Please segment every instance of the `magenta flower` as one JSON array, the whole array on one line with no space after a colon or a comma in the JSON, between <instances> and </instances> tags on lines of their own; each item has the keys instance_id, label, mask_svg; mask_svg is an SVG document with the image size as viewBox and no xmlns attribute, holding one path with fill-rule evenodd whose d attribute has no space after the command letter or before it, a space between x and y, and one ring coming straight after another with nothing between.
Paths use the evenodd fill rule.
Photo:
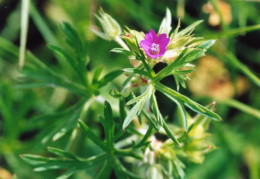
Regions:
<instances>
[{"instance_id":1,"label":"magenta flower","mask_svg":"<svg viewBox=\"0 0 260 179\"><path fill-rule=\"evenodd\" d=\"M157 35L154 30L150 30L148 34L147 32L145 35L145 39L140 42L141 49L142 48L143 48L147 55L152 58L155 59L159 57L164 55L166 51L167 45L169 44L170 38L167 38L167 35L164 33L163 33L158 36Z\"/></svg>"}]
</instances>

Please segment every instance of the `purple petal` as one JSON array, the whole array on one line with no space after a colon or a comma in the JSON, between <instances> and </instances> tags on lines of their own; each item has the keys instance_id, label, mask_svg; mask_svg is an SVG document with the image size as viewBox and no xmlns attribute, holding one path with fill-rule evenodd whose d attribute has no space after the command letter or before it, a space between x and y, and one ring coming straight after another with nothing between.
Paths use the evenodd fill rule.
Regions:
<instances>
[{"instance_id":1,"label":"purple petal","mask_svg":"<svg viewBox=\"0 0 260 179\"><path fill-rule=\"evenodd\" d=\"M140 43L140 47L142 48L146 51L148 51L150 48L152 43L149 41L148 42L145 38L145 40L142 40Z\"/></svg>"},{"instance_id":2,"label":"purple petal","mask_svg":"<svg viewBox=\"0 0 260 179\"><path fill-rule=\"evenodd\" d=\"M145 36L145 40L143 41L149 42L151 45L153 43L153 39L152 35L149 34L151 33L146 33Z\"/></svg>"},{"instance_id":3,"label":"purple petal","mask_svg":"<svg viewBox=\"0 0 260 179\"><path fill-rule=\"evenodd\" d=\"M157 43L161 46L167 46L170 40L171 39L166 37L168 36L164 33L162 34L160 34L157 40Z\"/></svg>"},{"instance_id":4,"label":"purple petal","mask_svg":"<svg viewBox=\"0 0 260 179\"><path fill-rule=\"evenodd\" d=\"M153 29L152 29L149 31L150 32L145 34L145 39L140 42L140 47L143 48L147 55L148 56L154 59L164 55L166 51L167 45L169 44L170 38L167 38L167 35L165 33L161 34L158 37L157 35ZM158 44L160 49L160 53L156 54L151 53L151 47L153 43Z\"/></svg>"},{"instance_id":5,"label":"purple petal","mask_svg":"<svg viewBox=\"0 0 260 179\"><path fill-rule=\"evenodd\" d=\"M154 30L152 28L149 32L150 37L154 40L152 41L155 42L158 37Z\"/></svg>"}]
</instances>

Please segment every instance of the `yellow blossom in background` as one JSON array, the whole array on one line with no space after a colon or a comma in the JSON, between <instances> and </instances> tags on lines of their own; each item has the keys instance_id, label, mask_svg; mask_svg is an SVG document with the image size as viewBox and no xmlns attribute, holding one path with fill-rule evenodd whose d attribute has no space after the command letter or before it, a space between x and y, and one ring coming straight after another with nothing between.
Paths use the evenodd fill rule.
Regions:
<instances>
[{"instance_id":1,"label":"yellow blossom in background","mask_svg":"<svg viewBox=\"0 0 260 179\"><path fill-rule=\"evenodd\" d=\"M241 77L238 78L235 85L234 86L231 82L230 75L228 71L220 60L215 57L211 56L206 56L198 60L198 63L196 67L196 72L192 73L190 76L191 80L188 83L189 88L192 93L198 96L208 96L214 98L230 98L234 96L235 94L240 95L248 89L248 84L245 78Z\"/></svg>"},{"instance_id":2,"label":"yellow blossom in background","mask_svg":"<svg viewBox=\"0 0 260 179\"><path fill-rule=\"evenodd\" d=\"M0 167L0 179L11 179L12 177L12 176L9 171L5 170L5 169Z\"/></svg>"},{"instance_id":3,"label":"yellow blossom in background","mask_svg":"<svg viewBox=\"0 0 260 179\"><path fill-rule=\"evenodd\" d=\"M212 26L216 26L220 25L220 21L221 21L218 13L214 8L212 4L209 2L203 6L202 9L204 13L210 14L208 19L208 23ZM224 23L228 25L229 24L231 23L232 19L231 7L230 6L228 3L222 1L218 1L218 6L221 14L223 18Z\"/></svg>"}]
</instances>

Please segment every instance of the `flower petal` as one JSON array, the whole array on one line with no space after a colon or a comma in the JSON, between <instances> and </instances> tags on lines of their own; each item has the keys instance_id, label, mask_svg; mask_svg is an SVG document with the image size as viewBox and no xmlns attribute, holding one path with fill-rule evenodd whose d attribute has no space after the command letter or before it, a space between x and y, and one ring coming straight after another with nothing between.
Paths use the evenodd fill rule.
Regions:
<instances>
[{"instance_id":1,"label":"flower petal","mask_svg":"<svg viewBox=\"0 0 260 179\"><path fill-rule=\"evenodd\" d=\"M149 41L148 42L145 38L145 40L142 40L140 43L140 47L142 48L146 51L148 51L150 48L152 43Z\"/></svg>"},{"instance_id":2,"label":"flower petal","mask_svg":"<svg viewBox=\"0 0 260 179\"><path fill-rule=\"evenodd\" d=\"M167 35L165 33L161 34L158 37L157 35L153 29L152 29L149 31L150 32L145 34L145 39L140 42L140 47L143 48L147 55L148 56L154 59L164 55L166 51L167 45L169 44L170 38L167 38ZM151 50L152 44L155 44L159 45L160 51L160 52L156 54L153 52L152 54Z\"/></svg>"},{"instance_id":3,"label":"flower petal","mask_svg":"<svg viewBox=\"0 0 260 179\"><path fill-rule=\"evenodd\" d=\"M163 46L167 46L170 40L171 39L166 37L168 36L164 33L163 33L158 36L157 43L161 46L162 45Z\"/></svg>"},{"instance_id":4,"label":"flower petal","mask_svg":"<svg viewBox=\"0 0 260 179\"><path fill-rule=\"evenodd\" d=\"M152 41L155 42L158 37L154 30L152 28L149 32L150 37L154 40Z\"/></svg>"}]
</instances>

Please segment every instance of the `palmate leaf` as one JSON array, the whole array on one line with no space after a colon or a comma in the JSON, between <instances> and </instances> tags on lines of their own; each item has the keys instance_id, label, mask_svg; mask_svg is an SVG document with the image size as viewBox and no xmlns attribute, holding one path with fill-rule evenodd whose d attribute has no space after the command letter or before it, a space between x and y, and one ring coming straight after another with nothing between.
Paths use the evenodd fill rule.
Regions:
<instances>
[{"instance_id":1,"label":"palmate leaf","mask_svg":"<svg viewBox=\"0 0 260 179\"><path fill-rule=\"evenodd\" d=\"M153 88L151 84L144 93L138 97L133 99L130 101L128 102L131 104L136 103L134 107L130 110L124 121L123 125L123 129L125 129L130 123L136 115L139 115L142 110L143 107L147 99L148 100L150 98L153 92Z\"/></svg>"},{"instance_id":2,"label":"palmate leaf","mask_svg":"<svg viewBox=\"0 0 260 179\"><path fill-rule=\"evenodd\" d=\"M76 83L61 75L49 70L47 71L44 70L46 69L42 69L35 67L30 67L26 65L25 65L21 72L24 75L29 78L36 80L42 81L45 82L40 84L44 85L43 84L47 85L44 87L55 87L57 86L62 87L77 95L88 97L92 94L92 91L88 89L83 86Z\"/></svg>"},{"instance_id":3,"label":"palmate leaf","mask_svg":"<svg viewBox=\"0 0 260 179\"><path fill-rule=\"evenodd\" d=\"M75 112L73 112L73 116L62 125L57 133L53 136L52 141L55 141L59 139L69 132L70 131L74 129L76 127L78 118L79 118L81 111L81 109L77 109L77 111Z\"/></svg>"},{"instance_id":4,"label":"palmate leaf","mask_svg":"<svg viewBox=\"0 0 260 179\"><path fill-rule=\"evenodd\" d=\"M25 55L26 61L25 65L21 72L23 74L27 77L33 79L42 81L40 84L39 82L35 83L36 88L37 87L43 86L48 87L52 87L59 86L64 88L68 90L77 95L88 97L92 94L92 91L87 88L72 81L68 79L64 76L55 72L52 70L40 60L31 53L27 51ZM2 38L0 38L0 47L3 51L2 54L0 49L0 55L6 55L4 54L9 53L14 57L12 58L18 59L18 53L19 49L11 43L8 41Z\"/></svg>"},{"instance_id":5,"label":"palmate leaf","mask_svg":"<svg viewBox=\"0 0 260 179\"><path fill-rule=\"evenodd\" d=\"M21 158L28 163L36 167L34 170L35 171L42 171L60 169L68 169L75 168L78 170L86 169L98 165L104 161L107 157L107 154L103 154L91 157L87 159L80 159L82 160L74 159L54 158L50 158L37 155L36 155L25 154L21 155ZM68 155L68 152L63 151L64 155ZM58 149L54 149L57 154ZM62 149L58 152L61 154ZM53 147L51 150L53 151Z\"/></svg>"},{"instance_id":6,"label":"palmate leaf","mask_svg":"<svg viewBox=\"0 0 260 179\"><path fill-rule=\"evenodd\" d=\"M61 22L60 25L62 30L66 35L66 41L75 51L78 56L78 60L79 64L85 64L86 59L87 47L87 42L82 42L80 37L76 30L67 22L63 21L65 22Z\"/></svg>"},{"instance_id":7,"label":"palmate leaf","mask_svg":"<svg viewBox=\"0 0 260 179\"><path fill-rule=\"evenodd\" d=\"M176 84L177 87L177 91L179 91L180 85L180 83L182 87L185 88L186 88L185 80L189 79L186 74L188 74L194 71L196 69L188 69L186 70L178 70L173 72L173 74Z\"/></svg>"},{"instance_id":8,"label":"palmate leaf","mask_svg":"<svg viewBox=\"0 0 260 179\"><path fill-rule=\"evenodd\" d=\"M67 62L72 68L74 71L74 72L78 77L81 81L82 84L85 85L86 85L86 79L84 78L85 74L85 68L83 71L79 70L83 67L79 67L83 64L80 63L80 65L75 59L75 57L73 57L70 55L64 50L59 47L58 47L54 45L48 45L48 48L55 54L60 57L62 57L59 59L63 59L62 60Z\"/></svg>"}]
</instances>

